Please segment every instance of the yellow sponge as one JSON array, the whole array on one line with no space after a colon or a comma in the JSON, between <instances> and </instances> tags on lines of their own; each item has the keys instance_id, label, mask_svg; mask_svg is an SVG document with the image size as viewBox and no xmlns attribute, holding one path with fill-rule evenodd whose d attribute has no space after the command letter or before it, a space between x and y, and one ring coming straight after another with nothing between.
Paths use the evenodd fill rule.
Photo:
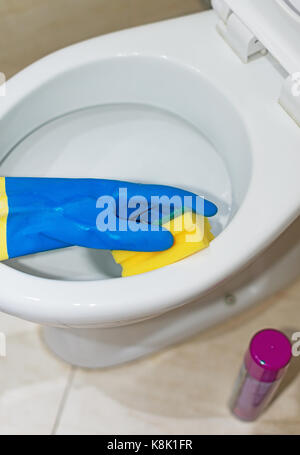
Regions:
<instances>
[{"instance_id":1,"label":"yellow sponge","mask_svg":"<svg viewBox=\"0 0 300 455\"><path fill-rule=\"evenodd\" d=\"M139 274L157 269L178 261L208 247L211 240L214 239L208 219L202 216L192 212L187 212L182 215L177 217L162 226L171 232L174 238L174 245L169 249L164 251L156 252L111 251L115 261L122 266L122 276L124 277Z\"/></svg>"}]
</instances>

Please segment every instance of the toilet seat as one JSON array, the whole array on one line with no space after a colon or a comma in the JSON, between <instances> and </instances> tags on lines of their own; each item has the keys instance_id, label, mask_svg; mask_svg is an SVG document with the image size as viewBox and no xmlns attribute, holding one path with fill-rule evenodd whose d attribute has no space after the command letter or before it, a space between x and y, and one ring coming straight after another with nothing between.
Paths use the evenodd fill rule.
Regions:
<instances>
[{"instance_id":1,"label":"toilet seat","mask_svg":"<svg viewBox=\"0 0 300 455\"><path fill-rule=\"evenodd\" d=\"M0 123L17 105L19 116L23 113L23 101L47 82L63 76L68 71L106 59L148 58L149 65L175 65L195 78L200 77L224 96L233 108L232 115L238 115L245 127L251 151L250 174L248 189L243 196L240 207L229 225L215 240L208 249L183 261L153 272L124 279L82 282L66 282L34 277L12 269L4 264L0 265L1 282L0 307L2 311L36 322L63 327L103 327L126 324L155 316L203 296L247 264L272 243L299 214L300 207L299 184L299 128L277 103L284 77L274 65L271 57L262 57L245 66L215 31L216 17L212 11L100 37L67 48L53 54L32 65L8 81L6 91L7 95L0 106ZM212 112L219 123L220 131L227 128L224 118L218 118L218 112ZM48 112L55 108L49 101ZM6 149L9 144L2 142L1 147Z\"/></svg>"},{"instance_id":2,"label":"toilet seat","mask_svg":"<svg viewBox=\"0 0 300 455\"><path fill-rule=\"evenodd\" d=\"M236 34L236 40L238 36L245 46L248 38L243 27L255 36L256 40L259 40L261 47L258 46L257 51L263 48L267 49L273 56L283 67L288 74L299 71L300 47L299 35L300 25L300 5L299 0L260 0L213 0L213 5L226 28L228 29L229 33ZM238 33L237 27L238 20L240 29Z\"/></svg>"},{"instance_id":3,"label":"toilet seat","mask_svg":"<svg viewBox=\"0 0 300 455\"><path fill-rule=\"evenodd\" d=\"M280 67L285 76L282 86L279 101L281 105L290 116L300 125L300 74L299 70L300 54L300 42L299 38L300 28L300 4L298 0L249 0L212 0L212 5L220 19L217 26L220 33L232 48L246 64L251 57L256 57L261 53L270 53Z\"/></svg>"}]
</instances>

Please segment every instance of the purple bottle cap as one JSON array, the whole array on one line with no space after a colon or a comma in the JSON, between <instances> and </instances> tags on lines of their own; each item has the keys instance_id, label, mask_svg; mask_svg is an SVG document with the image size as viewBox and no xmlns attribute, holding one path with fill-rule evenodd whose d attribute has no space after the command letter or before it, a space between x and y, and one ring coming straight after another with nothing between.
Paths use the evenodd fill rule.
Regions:
<instances>
[{"instance_id":1,"label":"purple bottle cap","mask_svg":"<svg viewBox=\"0 0 300 455\"><path fill-rule=\"evenodd\" d=\"M266 329L255 334L250 343L249 348L245 356L245 366L249 374L256 379L263 382L272 382L280 378L284 373L288 365L292 355L292 350L290 341L283 333L277 330L270 329Z\"/></svg>"}]
</instances>

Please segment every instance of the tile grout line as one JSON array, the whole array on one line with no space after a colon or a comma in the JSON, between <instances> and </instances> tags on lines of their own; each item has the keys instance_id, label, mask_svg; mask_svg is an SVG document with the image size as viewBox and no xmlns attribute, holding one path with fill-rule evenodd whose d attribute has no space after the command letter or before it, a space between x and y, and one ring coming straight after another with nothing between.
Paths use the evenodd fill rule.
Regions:
<instances>
[{"instance_id":1,"label":"tile grout line","mask_svg":"<svg viewBox=\"0 0 300 455\"><path fill-rule=\"evenodd\" d=\"M76 371L77 371L77 367L71 366L67 381L64 390L61 400L59 404L58 409L53 426L53 427L50 434L52 435L56 435L57 430L60 423L62 414L69 394L74 378Z\"/></svg>"}]
</instances>

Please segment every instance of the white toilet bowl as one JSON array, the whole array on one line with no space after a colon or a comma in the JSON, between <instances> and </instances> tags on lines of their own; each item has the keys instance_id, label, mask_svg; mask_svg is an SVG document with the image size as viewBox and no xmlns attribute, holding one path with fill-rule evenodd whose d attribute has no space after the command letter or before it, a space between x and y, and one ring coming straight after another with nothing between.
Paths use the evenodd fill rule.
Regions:
<instances>
[{"instance_id":1,"label":"white toilet bowl","mask_svg":"<svg viewBox=\"0 0 300 455\"><path fill-rule=\"evenodd\" d=\"M244 64L216 31L217 15L212 11L111 34L77 44L43 58L9 80L0 104L1 152L0 174L7 176L50 176L111 178L177 185L210 197L219 207L219 214L212 222L216 237L209 248L185 260L153 272L127 278L120 278L120 270L113 262L109 252L72 248L12 260L0 265L0 310L43 325L45 340L55 353L70 363L87 367L108 366L134 359L176 342L232 315L283 287L298 275L300 261L299 208L300 129L278 103L281 88L287 74L269 54Z\"/></svg>"}]
</instances>

